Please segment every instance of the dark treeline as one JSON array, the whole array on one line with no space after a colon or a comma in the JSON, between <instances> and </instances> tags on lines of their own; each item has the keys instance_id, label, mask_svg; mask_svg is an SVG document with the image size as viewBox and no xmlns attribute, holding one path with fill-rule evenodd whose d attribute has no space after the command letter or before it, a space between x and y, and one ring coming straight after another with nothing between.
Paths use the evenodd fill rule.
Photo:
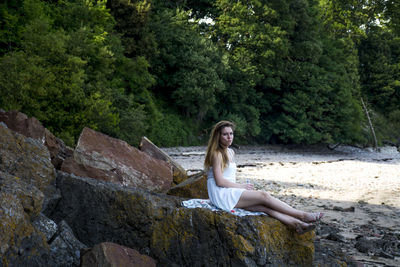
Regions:
<instances>
[{"instance_id":1,"label":"dark treeline","mask_svg":"<svg viewBox=\"0 0 400 267\"><path fill-rule=\"evenodd\" d=\"M71 146L75 143L83 127L87 126L135 145L144 134L159 146L193 145L203 143L212 124L221 119L233 120L237 125L237 141L244 143L276 143L309 144L323 143L374 144L362 100L365 102L380 143L386 140L394 142L400 137L400 5L399 1L339 0L182 0L178 1L156 0L8 0L0 4L1 31L0 36L0 108L6 110L17 109L40 120L46 127Z\"/></svg>"}]
</instances>

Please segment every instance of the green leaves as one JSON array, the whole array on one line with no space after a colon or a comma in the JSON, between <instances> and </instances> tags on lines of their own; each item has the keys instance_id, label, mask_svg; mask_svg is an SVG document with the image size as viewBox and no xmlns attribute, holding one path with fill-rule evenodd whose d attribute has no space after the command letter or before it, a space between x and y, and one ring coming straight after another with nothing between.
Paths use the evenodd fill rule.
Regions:
<instances>
[{"instance_id":1,"label":"green leaves","mask_svg":"<svg viewBox=\"0 0 400 267\"><path fill-rule=\"evenodd\" d=\"M196 22L191 22L187 13L180 10L173 11L169 10L163 10L155 15L155 19L152 26L157 36L159 36L158 42L161 49L159 56L154 58L153 62L158 66L155 73L158 78L156 88L159 96L163 97L168 101L173 101L178 111L180 111L188 118L193 118L200 122L205 118L206 114L212 111L216 103L216 95L225 89L220 72L221 65L221 57L219 52L212 42L200 34L200 30Z\"/></svg>"},{"instance_id":2,"label":"green leaves","mask_svg":"<svg viewBox=\"0 0 400 267\"><path fill-rule=\"evenodd\" d=\"M396 116L400 103L400 71L399 5L392 1L268 0L167 1L127 0L90 1L82 0L61 1L15 0L0 4L0 109L18 109L40 120L52 131L72 146L84 125L136 145L144 134L161 146L195 144L207 134L203 131L220 119L233 120L237 125L236 140L242 143L253 142L305 143L366 142L363 128L365 119L361 111L359 100L362 94L376 113L372 117L381 126L377 128L379 138L396 135L385 124L397 126Z\"/></svg>"}]
</instances>

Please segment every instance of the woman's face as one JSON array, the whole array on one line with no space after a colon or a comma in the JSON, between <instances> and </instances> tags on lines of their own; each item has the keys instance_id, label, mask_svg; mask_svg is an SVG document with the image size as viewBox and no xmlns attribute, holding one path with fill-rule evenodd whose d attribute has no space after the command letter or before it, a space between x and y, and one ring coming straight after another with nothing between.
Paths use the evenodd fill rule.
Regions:
<instances>
[{"instance_id":1,"label":"woman's face","mask_svg":"<svg viewBox=\"0 0 400 267\"><path fill-rule=\"evenodd\" d=\"M224 147L228 147L232 144L233 140L233 131L231 127L225 127L221 129L220 138L219 143L220 141L220 145Z\"/></svg>"}]
</instances>

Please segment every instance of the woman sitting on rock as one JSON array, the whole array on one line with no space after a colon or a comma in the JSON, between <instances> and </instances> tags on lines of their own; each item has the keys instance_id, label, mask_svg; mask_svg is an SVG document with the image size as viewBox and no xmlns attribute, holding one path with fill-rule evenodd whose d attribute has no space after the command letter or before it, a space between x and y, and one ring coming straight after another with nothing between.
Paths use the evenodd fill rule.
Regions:
<instances>
[{"instance_id":1,"label":"woman sitting on rock","mask_svg":"<svg viewBox=\"0 0 400 267\"><path fill-rule=\"evenodd\" d=\"M313 223L319 221L323 216L323 212L311 213L298 210L275 198L265 191L255 191L252 184L242 184L236 183L236 164L234 161L234 151L228 147L232 144L233 138L234 124L228 121L221 121L216 124L212 130L208 144L204 165L206 171L208 175L207 185L209 197L212 203L223 210L230 211L234 208L241 208L246 210L263 212L289 226L296 230L300 235L312 230L316 227Z\"/></svg>"}]
</instances>

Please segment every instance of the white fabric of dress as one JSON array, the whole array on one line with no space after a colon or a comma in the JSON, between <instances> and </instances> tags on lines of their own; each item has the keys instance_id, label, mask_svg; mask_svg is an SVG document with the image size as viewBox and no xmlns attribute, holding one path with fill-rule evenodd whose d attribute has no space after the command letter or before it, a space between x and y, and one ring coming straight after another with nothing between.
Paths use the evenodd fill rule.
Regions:
<instances>
[{"instance_id":1,"label":"white fabric of dress","mask_svg":"<svg viewBox=\"0 0 400 267\"><path fill-rule=\"evenodd\" d=\"M223 210L227 211L231 211L236 205L239 200L242 193L246 189L238 188L227 188L218 186L215 181L212 166L208 172L208 178L207 182L208 194L211 201L214 205ZM228 165L223 171L223 177L228 180L235 183L236 181L236 163L230 161Z\"/></svg>"}]
</instances>

